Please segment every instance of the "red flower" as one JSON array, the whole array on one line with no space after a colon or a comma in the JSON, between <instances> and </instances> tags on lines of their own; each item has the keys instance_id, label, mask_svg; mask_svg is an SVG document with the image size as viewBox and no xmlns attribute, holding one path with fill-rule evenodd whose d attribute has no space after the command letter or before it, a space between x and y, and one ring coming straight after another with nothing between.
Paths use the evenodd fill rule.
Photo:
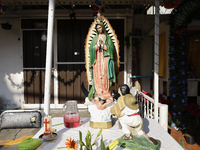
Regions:
<instances>
[{"instance_id":1,"label":"red flower","mask_svg":"<svg viewBox=\"0 0 200 150\"><path fill-rule=\"evenodd\" d=\"M195 117L196 118L200 118L200 109L197 103L192 103L189 105L187 105L184 107L183 108L181 111L181 113L187 114L185 113L189 114L188 113Z\"/></svg>"},{"instance_id":2,"label":"red flower","mask_svg":"<svg viewBox=\"0 0 200 150\"><path fill-rule=\"evenodd\" d=\"M77 150L78 148L78 146L74 139L72 140L71 141L71 136L70 138L65 140L68 142L65 142L66 146L66 148L72 148Z\"/></svg>"},{"instance_id":3,"label":"red flower","mask_svg":"<svg viewBox=\"0 0 200 150\"><path fill-rule=\"evenodd\" d=\"M169 112L168 116L171 117L171 114Z\"/></svg>"},{"instance_id":4,"label":"red flower","mask_svg":"<svg viewBox=\"0 0 200 150\"><path fill-rule=\"evenodd\" d=\"M151 97L153 96L149 93L145 91L143 91L141 92L150 97ZM143 101L145 101L147 103L148 100L143 97Z\"/></svg>"}]
</instances>

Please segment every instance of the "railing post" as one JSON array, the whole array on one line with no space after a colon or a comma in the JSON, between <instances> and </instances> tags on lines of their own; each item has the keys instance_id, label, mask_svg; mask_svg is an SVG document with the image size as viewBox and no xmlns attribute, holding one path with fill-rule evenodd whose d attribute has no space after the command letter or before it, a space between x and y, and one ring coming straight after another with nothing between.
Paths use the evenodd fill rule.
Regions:
<instances>
[{"instance_id":1,"label":"railing post","mask_svg":"<svg viewBox=\"0 0 200 150\"><path fill-rule=\"evenodd\" d=\"M159 123L167 132L168 130L168 105L164 104L163 103L160 107L160 114Z\"/></svg>"}]
</instances>

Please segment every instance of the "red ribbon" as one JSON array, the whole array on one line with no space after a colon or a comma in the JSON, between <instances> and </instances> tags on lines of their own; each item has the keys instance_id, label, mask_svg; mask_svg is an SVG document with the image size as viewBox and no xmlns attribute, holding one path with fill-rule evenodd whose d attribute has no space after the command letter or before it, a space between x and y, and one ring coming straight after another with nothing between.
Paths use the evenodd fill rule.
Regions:
<instances>
[{"instance_id":1,"label":"red ribbon","mask_svg":"<svg viewBox=\"0 0 200 150\"><path fill-rule=\"evenodd\" d=\"M129 117L139 115L139 113L133 113L135 114L127 115Z\"/></svg>"}]
</instances>

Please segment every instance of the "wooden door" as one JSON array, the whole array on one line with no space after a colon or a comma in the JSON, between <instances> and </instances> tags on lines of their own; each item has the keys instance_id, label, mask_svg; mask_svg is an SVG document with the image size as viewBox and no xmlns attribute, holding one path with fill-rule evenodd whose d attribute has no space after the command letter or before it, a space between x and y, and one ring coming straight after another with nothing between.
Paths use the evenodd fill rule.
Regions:
<instances>
[{"instance_id":1,"label":"wooden door","mask_svg":"<svg viewBox=\"0 0 200 150\"><path fill-rule=\"evenodd\" d=\"M39 104L44 103L44 95L45 75L45 71L46 51L46 40L45 38L46 34L46 30L24 30L23 33L23 54L24 82L24 95L25 103L28 104ZM51 101L49 102L53 103L53 96L54 91L53 78L52 76L51 87ZM53 71L52 74L53 76Z\"/></svg>"},{"instance_id":2,"label":"wooden door","mask_svg":"<svg viewBox=\"0 0 200 150\"><path fill-rule=\"evenodd\" d=\"M81 89L81 85L83 82L87 89L87 82L85 70L85 55L84 50L85 40L89 29L94 19L81 20L83 19L77 20L71 20L61 19L57 21L57 41L58 67L59 95L59 103L61 104L66 102L66 100L73 100L73 99L77 100L79 104L84 103L85 97ZM120 44L120 62L124 62L124 19L111 19L110 22L118 37ZM120 84L124 84L124 66L122 63L120 66L116 84L110 90L117 90Z\"/></svg>"}]
</instances>

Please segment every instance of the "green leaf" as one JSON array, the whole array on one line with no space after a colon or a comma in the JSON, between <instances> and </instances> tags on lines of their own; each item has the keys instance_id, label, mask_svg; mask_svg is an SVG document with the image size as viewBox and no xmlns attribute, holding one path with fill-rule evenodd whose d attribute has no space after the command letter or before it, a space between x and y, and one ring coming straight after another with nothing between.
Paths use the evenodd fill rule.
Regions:
<instances>
[{"instance_id":1,"label":"green leaf","mask_svg":"<svg viewBox=\"0 0 200 150\"><path fill-rule=\"evenodd\" d=\"M95 139L93 144L92 145L96 142L97 138L101 135L102 131L102 129L98 131L100 132L97 133L97 135L96 139Z\"/></svg>"},{"instance_id":2,"label":"green leaf","mask_svg":"<svg viewBox=\"0 0 200 150\"><path fill-rule=\"evenodd\" d=\"M77 142L81 145L81 147L86 145L81 141Z\"/></svg>"},{"instance_id":3,"label":"green leaf","mask_svg":"<svg viewBox=\"0 0 200 150\"><path fill-rule=\"evenodd\" d=\"M182 138L179 138L179 143L185 150L184 142Z\"/></svg>"},{"instance_id":4,"label":"green leaf","mask_svg":"<svg viewBox=\"0 0 200 150\"><path fill-rule=\"evenodd\" d=\"M87 135L89 135L90 137L91 134L89 130L88 131Z\"/></svg>"},{"instance_id":5,"label":"green leaf","mask_svg":"<svg viewBox=\"0 0 200 150\"><path fill-rule=\"evenodd\" d=\"M79 138L81 142L82 140L82 133L83 132L79 131Z\"/></svg>"},{"instance_id":6,"label":"green leaf","mask_svg":"<svg viewBox=\"0 0 200 150\"><path fill-rule=\"evenodd\" d=\"M92 140L92 136L94 135L90 135L89 138L90 144Z\"/></svg>"},{"instance_id":7,"label":"green leaf","mask_svg":"<svg viewBox=\"0 0 200 150\"><path fill-rule=\"evenodd\" d=\"M52 127L62 125L65 123L61 123L59 124L52 125Z\"/></svg>"},{"instance_id":8,"label":"green leaf","mask_svg":"<svg viewBox=\"0 0 200 150\"><path fill-rule=\"evenodd\" d=\"M88 131L88 132L85 138L85 141L87 139L90 143L91 141L91 134L89 130Z\"/></svg>"},{"instance_id":9,"label":"green leaf","mask_svg":"<svg viewBox=\"0 0 200 150\"><path fill-rule=\"evenodd\" d=\"M103 136L101 136L101 150L106 150L105 147L104 141L103 140Z\"/></svg>"},{"instance_id":10,"label":"green leaf","mask_svg":"<svg viewBox=\"0 0 200 150\"><path fill-rule=\"evenodd\" d=\"M82 133L83 132L79 131L79 137L80 141L78 141L83 143L81 144L85 144L82 142ZM84 146L79 143L80 145L80 150L82 150L82 146Z\"/></svg>"},{"instance_id":11,"label":"green leaf","mask_svg":"<svg viewBox=\"0 0 200 150\"><path fill-rule=\"evenodd\" d=\"M108 146L107 145L106 150L110 150Z\"/></svg>"},{"instance_id":12,"label":"green leaf","mask_svg":"<svg viewBox=\"0 0 200 150\"><path fill-rule=\"evenodd\" d=\"M90 146L90 142L88 137L85 138L86 144L86 146L89 147Z\"/></svg>"},{"instance_id":13,"label":"green leaf","mask_svg":"<svg viewBox=\"0 0 200 150\"><path fill-rule=\"evenodd\" d=\"M102 129L100 129L97 135L97 138L101 135L102 131Z\"/></svg>"},{"instance_id":14,"label":"green leaf","mask_svg":"<svg viewBox=\"0 0 200 150\"><path fill-rule=\"evenodd\" d=\"M88 95L88 99L91 101L93 96L94 91L94 87L92 86L90 90Z\"/></svg>"},{"instance_id":15,"label":"green leaf","mask_svg":"<svg viewBox=\"0 0 200 150\"><path fill-rule=\"evenodd\" d=\"M56 149L62 149L67 147L59 147Z\"/></svg>"}]
</instances>

